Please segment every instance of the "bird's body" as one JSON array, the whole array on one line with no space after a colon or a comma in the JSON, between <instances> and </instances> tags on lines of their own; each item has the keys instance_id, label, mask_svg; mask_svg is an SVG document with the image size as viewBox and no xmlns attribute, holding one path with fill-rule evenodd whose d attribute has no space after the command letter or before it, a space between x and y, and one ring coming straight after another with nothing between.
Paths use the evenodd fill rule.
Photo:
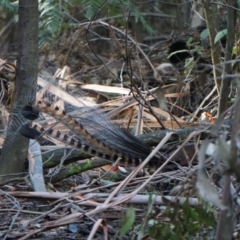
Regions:
<instances>
[{"instance_id":1,"label":"bird's body","mask_svg":"<svg viewBox=\"0 0 240 240\"><path fill-rule=\"evenodd\" d=\"M187 58L191 57L191 55L189 51L189 49L186 42L183 40L177 40L169 46L168 55L169 53L169 61L173 64L177 66L178 66L184 63L184 62Z\"/></svg>"}]
</instances>

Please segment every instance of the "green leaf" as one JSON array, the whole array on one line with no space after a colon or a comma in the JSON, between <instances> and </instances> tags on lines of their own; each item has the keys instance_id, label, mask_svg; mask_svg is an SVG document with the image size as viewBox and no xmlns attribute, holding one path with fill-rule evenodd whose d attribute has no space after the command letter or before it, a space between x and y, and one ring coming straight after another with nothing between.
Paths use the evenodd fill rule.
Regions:
<instances>
[{"instance_id":1,"label":"green leaf","mask_svg":"<svg viewBox=\"0 0 240 240\"><path fill-rule=\"evenodd\" d=\"M0 9L6 10L12 13L16 14L18 9L18 1L11 2L8 0L4 0L0 1Z\"/></svg>"},{"instance_id":2,"label":"green leaf","mask_svg":"<svg viewBox=\"0 0 240 240\"><path fill-rule=\"evenodd\" d=\"M153 207L153 193L151 193L149 194L148 203L148 209L147 214L151 214Z\"/></svg>"},{"instance_id":3,"label":"green leaf","mask_svg":"<svg viewBox=\"0 0 240 240\"><path fill-rule=\"evenodd\" d=\"M235 54L236 56L237 52L237 47L235 45L232 50L232 54Z\"/></svg>"},{"instance_id":4,"label":"green leaf","mask_svg":"<svg viewBox=\"0 0 240 240\"><path fill-rule=\"evenodd\" d=\"M239 48L235 45L232 50L232 54L233 54L237 55L238 51Z\"/></svg>"},{"instance_id":5,"label":"green leaf","mask_svg":"<svg viewBox=\"0 0 240 240\"><path fill-rule=\"evenodd\" d=\"M219 31L215 37L214 44L218 42L220 40L225 36L227 35L227 29L223 29L225 30L221 30L220 33Z\"/></svg>"},{"instance_id":6,"label":"green leaf","mask_svg":"<svg viewBox=\"0 0 240 240\"><path fill-rule=\"evenodd\" d=\"M133 209L132 207L128 209L125 217L124 220L123 224L120 230L120 237L123 237L131 227L132 227L135 220L135 212L134 207Z\"/></svg>"},{"instance_id":7,"label":"green leaf","mask_svg":"<svg viewBox=\"0 0 240 240\"><path fill-rule=\"evenodd\" d=\"M152 205L153 199L153 194L152 191L149 195L148 201L148 205Z\"/></svg>"},{"instance_id":8,"label":"green leaf","mask_svg":"<svg viewBox=\"0 0 240 240\"><path fill-rule=\"evenodd\" d=\"M56 8L56 6L49 6L47 9L47 7L43 9L43 10L40 15L40 17L44 16L46 14L50 12L48 11L52 11L51 10Z\"/></svg>"},{"instance_id":9,"label":"green leaf","mask_svg":"<svg viewBox=\"0 0 240 240\"><path fill-rule=\"evenodd\" d=\"M204 41L209 35L208 28L207 28L201 32L200 36Z\"/></svg>"},{"instance_id":10,"label":"green leaf","mask_svg":"<svg viewBox=\"0 0 240 240\"><path fill-rule=\"evenodd\" d=\"M191 46L190 45L193 41L193 37L189 37L187 41L187 46Z\"/></svg>"}]
</instances>

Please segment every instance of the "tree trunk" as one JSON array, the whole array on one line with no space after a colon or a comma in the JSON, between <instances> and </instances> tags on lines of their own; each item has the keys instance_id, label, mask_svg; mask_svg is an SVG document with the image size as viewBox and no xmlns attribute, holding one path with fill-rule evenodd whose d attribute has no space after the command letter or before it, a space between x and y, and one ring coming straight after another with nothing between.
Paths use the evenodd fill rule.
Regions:
<instances>
[{"instance_id":1,"label":"tree trunk","mask_svg":"<svg viewBox=\"0 0 240 240\"><path fill-rule=\"evenodd\" d=\"M20 135L19 130L23 123L26 121L21 114L21 110L26 104L35 102L36 93L38 54L38 0L19 0L19 7L18 40L18 53L15 88L14 95L11 105L11 112L9 118L7 135L3 145L0 163L0 182L2 183L6 180L16 177L16 174L22 174L24 170L24 161L26 160L29 141L28 139Z\"/></svg>"}]
</instances>

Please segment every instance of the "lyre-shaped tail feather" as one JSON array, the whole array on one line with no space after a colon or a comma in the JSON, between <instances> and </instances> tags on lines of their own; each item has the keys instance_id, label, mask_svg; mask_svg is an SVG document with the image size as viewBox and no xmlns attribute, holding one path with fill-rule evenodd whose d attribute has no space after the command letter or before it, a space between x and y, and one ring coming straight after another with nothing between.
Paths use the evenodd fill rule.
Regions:
<instances>
[{"instance_id":1,"label":"lyre-shaped tail feather","mask_svg":"<svg viewBox=\"0 0 240 240\"><path fill-rule=\"evenodd\" d=\"M121 158L119 162L125 165L129 165L134 166L138 165L141 162L137 159L127 159L123 156L122 156L118 153L112 150L111 154L102 153L97 151L91 147L86 144L81 142L81 140L76 137L68 136L68 135L57 130L49 129L45 129L41 126L37 124L35 124L31 127L28 125L23 125L20 131L23 136L33 139L37 139L40 135L45 134L53 138L57 139L57 140L75 148L76 148L93 156L99 157L111 161L111 162L116 161L120 158Z\"/></svg>"},{"instance_id":2,"label":"lyre-shaped tail feather","mask_svg":"<svg viewBox=\"0 0 240 240\"><path fill-rule=\"evenodd\" d=\"M123 131L105 119L101 116L104 120L104 122L100 121L99 116L97 120L93 121L94 114L90 120L89 115L86 111L79 114L81 115L80 122L57 107L53 107L49 104L43 103L45 102L38 100L35 106L39 111L42 111L50 115L69 129L78 137L75 138L69 137L66 135L61 135L60 131L57 133L46 131L51 135L59 140L75 147L81 148L82 150L91 154L99 156L99 151L102 157L111 160L116 160L117 157L121 158L125 164L132 165L139 164L141 160L145 159L151 152L151 148L150 148L136 138L136 137L125 131ZM156 157L150 160L149 165L151 167L157 167L163 163ZM86 151L85 146L90 149ZM41 131L36 128L35 130ZM83 145L84 147L78 147ZM88 147L87 145L92 146Z\"/></svg>"}]
</instances>

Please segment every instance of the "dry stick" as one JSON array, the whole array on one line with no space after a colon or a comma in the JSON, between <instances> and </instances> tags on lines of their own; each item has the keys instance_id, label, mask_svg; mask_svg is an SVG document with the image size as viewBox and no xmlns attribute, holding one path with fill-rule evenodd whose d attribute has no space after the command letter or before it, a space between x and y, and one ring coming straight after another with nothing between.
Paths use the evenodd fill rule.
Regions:
<instances>
[{"instance_id":1,"label":"dry stick","mask_svg":"<svg viewBox=\"0 0 240 240\"><path fill-rule=\"evenodd\" d=\"M31 156L29 162L29 175L31 180L32 186L33 184L34 191L41 192L46 192L46 189L44 181L43 172L43 167L41 151L39 143L34 140L30 139L29 146L29 155ZM30 161L32 160L33 162Z\"/></svg>"},{"instance_id":2,"label":"dry stick","mask_svg":"<svg viewBox=\"0 0 240 240\"><path fill-rule=\"evenodd\" d=\"M133 192L131 193L127 196L121 199L120 201L111 203L108 207L112 207L116 205L124 202L128 200L134 196L143 188L154 178L154 176L160 172L173 158L183 147L186 143L188 141L195 135L199 134L200 133L204 131L194 131L196 132L192 132L188 137L174 152L166 161L156 172L152 175L137 189Z\"/></svg>"},{"instance_id":3,"label":"dry stick","mask_svg":"<svg viewBox=\"0 0 240 240\"><path fill-rule=\"evenodd\" d=\"M169 102L168 102L170 105L175 107L186 113L187 115L191 116L192 114L192 113L181 107L177 105L173 105L173 103ZM174 118L176 118L175 115Z\"/></svg>"},{"instance_id":4,"label":"dry stick","mask_svg":"<svg viewBox=\"0 0 240 240\"><path fill-rule=\"evenodd\" d=\"M173 203L175 202L176 198L175 196L167 196L167 195L163 197L155 194L151 196L152 197L154 201L153 204L156 205L163 205L167 203L163 200L166 199ZM128 203L135 204L148 204L149 196L150 195L146 195L138 194L128 200ZM102 202L110 195L107 193L89 193L85 195L84 196L84 197L92 199L97 198L98 202ZM196 198L178 197L178 202L180 205L184 204L188 199L189 204L192 206L197 206L201 203L200 202L198 198ZM121 194L116 197L113 198L111 202L116 202L120 200L124 197L126 197L130 194Z\"/></svg>"},{"instance_id":5,"label":"dry stick","mask_svg":"<svg viewBox=\"0 0 240 240\"><path fill-rule=\"evenodd\" d=\"M197 109L194 113L192 117L189 122L193 122L195 119L195 118L199 112L202 108L206 101L208 101L213 94L214 94L217 89L217 86L215 85L211 92L206 96Z\"/></svg>"},{"instance_id":6,"label":"dry stick","mask_svg":"<svg viewBox=\"0 0 240 240\"><path fill-rule=\"evenodd\" d=\"M130 37L131 36L125 34L124 32L117 28L113 26L110 27L115 30L117 32L123 35L124 36L126 36L128 40L129 40L134 44L144 57L147 61L150 66L155 73L156 71L154 67L151 62L147 56L144 52L138 45L134 40L134 39ZM102 21L95 21L97 22L93 22L90 24L96 23L94 24L98 23L108 27L110 26L109 24Z\"/></svg>"},{"instance_id":7,"label":"dry stick","mask_svg":"<svg viewBox=\"0 0 240 240\"><path fill-rule=\"evenodd\" d=\"M198 134L204 131L205 130L200 130L202 131L196 131L191 133L186 139L171 156L165 162L154 174L150 176L148 180L147 180L137 189L132 193L124 197L120 200L109 204L109 203L114 196L126 185L131 181L133 177L135 177L140 170L145 166L151 157L155 155L155 154L168 140L174 132L167 133L163 140L162 140L154 150L145 160L141 165L137 168L112 192L108 198L104 203L104 204L87 213L86 215L89 216L107 208L116 206L117 205L126 201L137 194L140 190L144 187L167 165L173 158L182 148L188 140L192 138L193 136Z\"/></svg>"},{"instance_id":8,"label":"dry stick","mask_svg":"<svg viewBox=\"0 0 240 240\"><path fill-rule=\"evenodd\" d=\"M16 208L17 206L17 211L15 215L12 218L11 224L9 225L8 232L10 232L16 222L17 219L20 213L21 209L21 207L19 203L16 199L16 198L3 191L0 188L0 193L3 193L6 199L7 198L15 207ZM4 236L3 240L7 239L8 238L8 234L6 233Z\"/></svg>"},{"instance_id":9,"label":"dry stick","mask_svg":"<svg viewBox=\"0 0 240 240\"><path fill-rule=\"evenodd\" d=\"M158 73L147 56L144 52L132 38L128 35L127 35L122 31L115 27L111 26L111 28L125 36L126 36L126 38L130 40L136 47L141 53L147 61L154 73L154 75L158 76L158 78L162 84L164 84L161 77L160 77ZM162 123L161 121L155 113L149 104L146 102L147 105L149 109L154 116L162 127L163 129L167 129L166 128ZM101 24L105 26L110 27L110 25L107 23L100 21L95 21L97 22L91 22L90 21L89 26L93 24L94 23L96 24L97 23ZM115 76L106 64L104 62L105 67ZM144 100L144 99L140 93L138 90L138 92L140 97ZM91 48L90 44L89 47Z\"/></svg>"},{"instance_id":10,"label":"dry stick","mask_svg":"<svg viewBox=\"0 0 240 240\"><path fill-rule=\"evenodd\" d=\"M143 100L140 100L139 108L138 112L137 123L135 131L135 135L139 135L142 134L143 124Z\"/></svg>"},{"instance_id":11,"label":"dry stick","mask_svg":"<svg viewBox=\"0 0 240 240\"><path fill-rule=\"evenodd\" d=\"M227 174L226 176L225 174L225 179L223 189L223 195L222 204L228 208L226 209L221 209L220 212L219 219L216 231L216 240L226 239L227 238L223 238L224 232L223 232L225 228L224 226L226 223L226 215L229 214L233 215L233 212L229 213L230 207L229 209L230 201L232 200L230 196L230 190L231 178L229 174ZM232 211L232 208L231 209ZM229 216L228 217L229 219Z\"/></svg>"},{"instance_id":12,"label":"dry stick","mask_svg":"<svg viewBox=\"0 0 240 240\"><path fill-rule=\"evenodd\" d=\"M164 138L152 152L134 171L123 181L119 184L117 188L113 191L105 201L102 206L98 207L94 210L93 210L86 214L89 215L90 215L97 212L102 209L106 208L113 197L127 185L138 173L148 162L158 151L169 139L173 133L174 132L170 132L169 134L168 132ZM159 168L162 169L162 168L163 167ZM163 165L165 165L164 163Z\"/></svg>"},{"instance_id":13,"label":"dry stick","mask_svg":"<svg viewBox=\"0 0 240 240\"><path fill-rule=\"evenodd\" d=\"M44 213L40 212L33 211L27 210L23 210L9 209L0 209L1 214L2 213L7 212L7 213L14 212L18 212L19 211L21 213L25 213L31 215L41 215Z\"/></svg>"},{"instance_id":14,"label":"dry stick","mask_svg":"<svg viewBox=\"0 0 240 240\"><path fill-rule=\"evenodd\" d=\"M7 29L11 27L11 26L15 21L13 16L8 22L8 23L3 25L6 25L2 27L0 33L0 38L3 34L4 36L4 34L7 30Z\"/></svg>"},{"instance_id":15,"label":"dry stick","mask_svg":"<svg viewBox=\"0 0 240 240\"><path fill-rule=\"evenodd\" d=\"M98 219L95 223L91 231L91 232L88 237L87 240L91 240L95 237L94 236L97 231L99 227L100 226L104 227L102 225L103 219ZM104 233L104 240L107 240L107 237Z\"/></svg>"},{"instance_id":16,"label":"dry stick","mask_svg":"<svg viewBox=\"0 0 240 240\"><path fill-rule=\"evenodd\" d=\"M123 189L140 171L141 170L143 169L152 157L156 155L156 154L162 146L166 144L166 143L170 138L172 136L173 132L168 132L170 133L166 133L166 135L162 140L152 152L135 170L118 186L108 198L105 202L104 204L108 204L110 201L110 199ZM161 169L164 167L165 163L159 168Z\"/></svg>"},{"instance_id":17,"label":"dry stick","mask_svg":"<svg viewBox=\"0 0 240 240\"><path fill-rule=\"evenodd\" d=\"M227 207L227 210L221 210L220 212L218 224L216 234L216 239L218 240L222 239L226 239L226 234L234 229L227 229L230 227L229 224L230 221L233 222L233 212L232 199L230 193L230 189L231 179L229 173L227 173L226 177L225 175L225 180L223 188L223 195L222 204ZM240 110L239 112L240 104L240 85L238 82L238 92L237 97L235 101L234 108L235 111L232 123L232 126L231 147L229 163L230 169L237 177L239 179L240 174L239 167L239 158L238 154L239 150L237 146L237 141L239 141L240 121ZM226 218L228 222L227 227L226 226Z\"/></svg>"},{"instance_id":18,"label":"dry stick","mask_svg":"<svg viewBox=\"0 0 240 240\"><path fill-rule=\"evenodd\" d=\"M129 98L129 101L120 106L115 108L106 114L107 117L111 119L112 118L114 117L122 111L123 111L137 104L136 100L135 99L131 99L131 101Z\"/></svg>"},{"instance_id":19,"label":"dry stick","mask_svg":"<svg viewBox=\"0 0 240 240\"><path fill-rule=\"evenodd\" d=\"M152 69L154 73L155 74L157 75L159 80L163 83L161 78L157 72L156 71L154 67L151 62L147 56L144 52L132 38L128 35L127 35L122 31L115 27L111 26L111 29L113 29L117 32L125 36L134 44L144 57L145 58ZM83 24L79 24L79 26L85 25L89 25L88 28L92 25L97 24L101 24L110 28L110 26L109 24L102 21L92 21ZM162 127L164 130L165 128L165 127L155 113L152 109L150 105L148 104L147 103L148 107L159 123ZM114 74L108 66L103 62L104 66L115 76ZM93 52L98 59L100 59L94 52L93 50ZM90 45L88 46L92 49ZM141 97L141 94L140 95Z\"/></svg>"},{"instance_id":20,"label":"dry stick","mask_svg":"<svg viewBox=\"0 0 240 240\"><path fill-rule=\"evenodd\" d=\"M80 217L84 216L83 215L82 213L73 213L71 214L66 216L61 218L61 219L46 223L47 224L43 224L43 227L39 229L35 230L33 230L30 232L29 232L24 236L20 238L19 239L19 240L23 240L28 239L35 234L43 232L44 230L54 228L65 225L72 223L78 222Z\"/></svg>"},{"instance_id":21,"label":"dry stick","mask_svg":"<svg viewBox=\"0 0 240 240\"><path fill-rule=\"evenodd\" d=\"M30 223L33 224L39 222L40 220L44 218L51 213L55 212L55 211L61 207L62 207L61 203L58 203L55 207L48 211L47 212L41 213L41 215L36 217L36 218L33 219L29 221L29 225Z\"/></svg>"},{"instance_id":22,"label":"dry stick","mask_svg":"<svg viewBox=\"0 0 240 240\"><path fill-rule=\"evenodd\" d=\"M214 1L210 0L202 0L202 4L204 11L206 22L208 28L210 47L211 45L211 57L213 65L213 72L215 84L217 88L217 92L219 96L220 92L221 79L217 79L222 75L217 71L216 67L219 63L220 65L220 59L221 47L219 41L215 42L215 38L216 34L215 27L219 27L217 25L217 15L212 13L217 10L217 7L211 4Z\"/></svg>"},{"instance_id":23,"label":"dry stick","mask_svg":"<svg viewBox=\"0 0 240 240\"><path fill-rule=\"evenodd\" d=\"M64 153L60 160L60 164L59 162L58 166L55 167L54 171L55 172L47 176L50 178L54 177L55 176L60 172L63 167L63 165L65 161L68 157L69 156L70 156L75 149L74 148L70 150L69 153L66 153L66 149L64 149Z\"/></svg>"}]
</instances>

